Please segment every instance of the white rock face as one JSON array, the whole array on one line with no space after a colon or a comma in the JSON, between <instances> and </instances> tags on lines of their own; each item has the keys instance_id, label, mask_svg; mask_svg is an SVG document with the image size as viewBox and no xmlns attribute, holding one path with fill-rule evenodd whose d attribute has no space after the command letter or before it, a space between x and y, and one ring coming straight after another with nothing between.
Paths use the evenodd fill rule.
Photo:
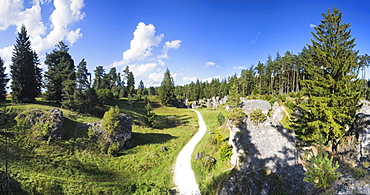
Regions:
<instances>
[{"instance_id":1,"label":"white rock face","mask_svg":"<svg viewBox=\"0 0 370 195\"><path fill-rule=\"evenodd\" d=\"M243 98L241 98L243 107L243 110L249 115L253 110L258 109L262 110L262 114L263 112L266 116L271 108L271 106L269 102L264 100L247 100Z\"/></svg>"}]
</instances>

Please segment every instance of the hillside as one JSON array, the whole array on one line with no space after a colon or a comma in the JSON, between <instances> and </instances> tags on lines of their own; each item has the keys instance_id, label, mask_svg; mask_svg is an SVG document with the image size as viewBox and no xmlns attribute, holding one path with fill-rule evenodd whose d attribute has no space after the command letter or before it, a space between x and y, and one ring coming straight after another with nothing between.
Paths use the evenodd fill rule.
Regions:
<instances>
[{"instance_id":1,"label":"hillside","mask_svg":"<svg viewBox=\"0 0 370 195\"><path fill-rule=\"evenodd\" d=\"M130 107L125 98L111 104L118 105L121 112L130 116L133 120L131 147L120 152L117 157L102 153L99 147L89 139L87 130L80 127L85 123L97 121L101 119L89 115L85 115L62 109L65 120L64 127L67 133L63 140L52 139L47 141L38 141L32 138L32 133L29 128L18 126L3 130L10 133L8 140L8 171L11 179L10 188L10 194L129 194L140 193L159 194L166 194L171 192L174 185L172 179L172 166L178 153L198 128L196 114L189 110L161 106L156 99L152 99L154 111L157 115L154 128L149 128L139 125L144 112L144 103L136 102ZM31 108L49 112L53 107L39 101L35 104L24 104L10 105L6 108L11 108L18 113ZM2 159L0 163L2 174L5 170L5 136L1 135L0 154ZM168 150L162 150L163 146Z\"/></svg>"}]
</instances>

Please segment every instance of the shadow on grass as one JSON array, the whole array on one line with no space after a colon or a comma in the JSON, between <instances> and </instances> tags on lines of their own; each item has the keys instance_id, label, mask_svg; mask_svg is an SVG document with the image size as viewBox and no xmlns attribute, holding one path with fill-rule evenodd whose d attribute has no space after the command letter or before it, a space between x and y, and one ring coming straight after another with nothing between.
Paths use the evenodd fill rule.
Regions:
<instances>
[{"instance_id":1,"label":"shadow on grass","mask_svg":"<svg viewBox=\"0 0 370 195\"><path fill-rule=\"evenodd\" d=\"M183 125L188 124L191 117L189 117L186 115L157 115L155 119L156 121L154 127L156 129L161 129L174 128Z\"/></svg>"},{"instance_id":2,"label":"shadow on grass","mask_svg":"<svg viewBox=\"0 0 370 195\"><path fill-rule=\"evenodd\" d=\"M84 138L88 137L88 127L83 123L78 122L70 119L68 118L64 118L64 127L65 135L64 139L66 140L80 138Z\"/></svg>"},{"instance_id":3,"label":"shadow on grass","mask_svg":"<svg viewBox=\"0 0 370 195\"><path fill-rule=\"evenodd\" d=\"M169 134L151 133L142 133L132 132L132 136L131 141L132 147L135 147L141 145L153 144L157 144L164 143L172 139L176 138L178 138Z\"/></svg>"}]
</instances>

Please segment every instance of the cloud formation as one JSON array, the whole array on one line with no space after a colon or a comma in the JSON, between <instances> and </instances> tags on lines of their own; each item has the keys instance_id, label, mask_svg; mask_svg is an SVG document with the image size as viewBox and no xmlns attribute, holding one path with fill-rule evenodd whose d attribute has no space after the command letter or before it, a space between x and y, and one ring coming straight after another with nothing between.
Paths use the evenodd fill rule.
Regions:
<instances>
[{"instance_id":1,"label":"cloud formation","mask_svg":"<svg viewBox=\"0 0 370 195\"><path fill-rule=\"evenodd\" d=\"M316 26L317 25L311 24L310 23L310 28L314 29Z\"/></svg>"},{"instance_id":2,"label":"cloud formation","mask_svg":"<svg viewBox=\"0 0 370 195\"><path fill-rule=\"evenodd\" d=\"M213 77L209 77L205 79L202 80L203 84L204 83L206 82L211 83L213 79L219 79L220 81L221 77L219 76L215 76Z\"/></svg>"},{"instance_id":3,"label":"cloud formation","mask_svg":"<svg viewBox=\"0 0 370 195\"><path fill-rule=\"evenodd\" d=\"M143 80L146 86L159 86L163 78L165 70L158 68L158 65L165 66L165 62L164 59L169 59L168 52L172 49L176 49L180 48L182 40L177 40L167 41L162 45L162 50L156 49L161 46L162 41L164 37L164 34L156 35L156 30L154 24L147 24L140 22L133 33L133 38L130 42L130 48L123 52L121 61L114 61L112 65L113 67L124 66L129 66L130 71L132 71L134 75L136 80ZM153 53L161 53L157 55Z\"/></svg>"},{"instance_id":4,"label":"cloud formation","mask_svg":"<svg viewBox=\"0 0 370 195\"><path fill-rule=\"evenodd\" d=\"M206 62L205 64L205 68L206 67L214 66L215 64L215 62Z\"/></svg>"},{"instance_id":5,"label":"cloud formation","mask_svg":"<svg viewBox=\"0 0 370 195\"><path fill-rule=\"evenodd\" d=\"M68 42L68 44L72 46L78 39L82 37L81 28L73 29L71 28L72 24L81 21L85 17L85 13L81 11L84 6L84 0L34 0L29 3L33 6L29 8L24 8L24 1L20 0L3 0L0 9L0 31L5 31L11 26L16 26L18 31L22 25L25 25L29 35L34 50L39 53L46 50L53 48L60 40L64 40ZM0 56L5 59L7 65L9 65L13 46L9 46L4 48L0 49ZM54 9L48 18L43 18L42 13L42 9L50 9L48 5L53 2Z\"/></svg>"}]
</instances>

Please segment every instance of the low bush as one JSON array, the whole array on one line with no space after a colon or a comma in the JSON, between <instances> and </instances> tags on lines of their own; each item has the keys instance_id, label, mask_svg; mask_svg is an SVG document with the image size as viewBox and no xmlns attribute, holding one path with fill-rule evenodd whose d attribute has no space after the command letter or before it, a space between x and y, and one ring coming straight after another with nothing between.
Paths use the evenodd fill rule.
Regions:
<instances>
[{"instance_id":1,"label":"low bush","mask_svg":"<svg viewBox=\"0 0 370 195\"><path fill-rule=\"evenodd\" d=\"M255 124L259 124L264 122L267 118L263 113L261 109L256 109L252 111L250 115L250 117L251 121L255 123Z\"/></svg>"}]
</instances>

